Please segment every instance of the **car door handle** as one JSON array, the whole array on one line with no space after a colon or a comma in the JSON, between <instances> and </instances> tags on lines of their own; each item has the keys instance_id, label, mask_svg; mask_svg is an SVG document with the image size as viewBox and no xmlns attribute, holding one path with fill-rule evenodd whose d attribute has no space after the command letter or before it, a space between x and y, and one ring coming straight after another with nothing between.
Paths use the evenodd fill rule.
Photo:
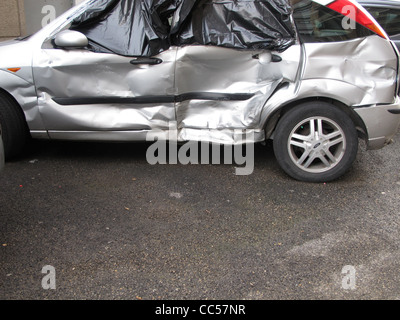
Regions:
<instances>
[{"instance_id":1,"label":"car door handle","mask_svg":"<svg viewBox=\"0 0 400 320\"><path fill-rule=\"evenodd\" d=\"M282 61L282 57L278 55L272 54L272 57L271 62L280 62Z\"/></svg>"},{"instance_id":2,"label":"car door handle","mask_svg":"<svg viewBox=\"0 0 400 320\"><path fill-rule=\"evenodd\" d=\"M278 55L274 54L256 54L252 56L253 59L257 59L260 60L265 63L272 62L280 62L282 61L282 57Z\"/></svg>"},{"instance_id":3,"label":"car door handle","mask_svg":"<svg viewBox=\"0 0 400 320\"><path fill-rule=\"evenodd\" d=\"M158 58L144 57L138 57L140 58L136 58L130 61L130 64L135 65L146 64L151 65L155 65L160 64L164 61L163 60Z\"/></svg>"}]
</instances>

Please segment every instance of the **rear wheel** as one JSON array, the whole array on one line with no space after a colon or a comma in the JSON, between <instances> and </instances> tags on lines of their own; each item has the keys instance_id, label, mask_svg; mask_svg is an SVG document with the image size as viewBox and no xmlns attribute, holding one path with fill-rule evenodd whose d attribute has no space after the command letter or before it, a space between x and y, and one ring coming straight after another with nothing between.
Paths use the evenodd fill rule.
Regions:
<instances>
[{"instance_id":1,"label":"rear wheel","mask_svg":"<svg viewBox=\"0 0 400 320\"><path fill-rule=\"evenodd\" d=\"M10 159L20 154L22 151L26 143L28 135L28 131L27 126L24 115L19 105L9 96L3 93L0 93L0 125L2 129L2 136L4 147L5 158Z\"/></svg>"},{"instance_id":2,"label":"rear wheel","mask_svg":"<svg viewBox=\"0 0 400 320\"><path fill-rule=\"evenodd\" d=\"M358 138L356 130L352 121L346 113L332 105L324 102L312 102L300 105L286 113L278 123L275 133L274 142L274 151L278 162L284 171L292 177L298 180L310 182L326 182L336 179L345 173L350 167L355 159L358 148Z\"/></svg>"}]
</instances>

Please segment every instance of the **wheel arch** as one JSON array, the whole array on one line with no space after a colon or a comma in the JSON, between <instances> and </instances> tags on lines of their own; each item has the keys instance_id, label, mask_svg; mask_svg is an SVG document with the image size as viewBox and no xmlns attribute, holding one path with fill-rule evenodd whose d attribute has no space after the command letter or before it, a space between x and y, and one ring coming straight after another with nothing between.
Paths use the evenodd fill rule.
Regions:
<instances>
[{"instance_id":1,"label":"wheel arch","mask_svg":"<svg viewBox=\"0 0 400 320\"><path fill-rule=\"evenodd\" d=\"M1 87L0 88L0 96L1 96L7 99L13 103L16 107L17 112L22 116L25 121L26 125L27 123L27 129L28 127L27 121L25 113L23 110L21 105L13 95L9 92Z\"/></svg>"},{"instance_id":2,"label":"wheel arch","mask_svg":"<svg viewBox=\"0 0 400 320\"><path fill-rule=\"evenodd\" d=\"M273 139L275 129L278 123L280 118L285 114L299 105L309 102L319 101L328 103L332 105L346 113L352 121L358 133L359 138L366 140L368 139L367 129L364 123L360 117L353 109L342 102L338 100L332 98L320 96L310 97L304 98L286 103L281 105L271 112L269 114L266 118L263 126L265 133L267 139Z\"/></svg>"}]
</instances>

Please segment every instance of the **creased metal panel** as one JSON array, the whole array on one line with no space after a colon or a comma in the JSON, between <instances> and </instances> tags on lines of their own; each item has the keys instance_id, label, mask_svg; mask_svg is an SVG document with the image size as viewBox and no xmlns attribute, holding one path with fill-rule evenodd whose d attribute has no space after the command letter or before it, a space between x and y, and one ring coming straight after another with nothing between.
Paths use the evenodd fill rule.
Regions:
<instances>
[{"instance_id":1,"label":"creased metal panel","mask_svg":"<svg viewBox=\"0 0 400 320\"><path fill-rule=\"evenodd\" d=\"M278 54L267 51L248 51L206 46L191 46L178 49L176 69L176 89L178 94L194 91L251 94L250 98L242 101L234 100L220 101L198 100L188 100L176 103L177 120L179 129L199 129L209 129L210 139L214 139L215 130L232 129L253 129L262 130L261 113L266 102L280 84L285 82L294 83L299 67L301 45L296 45L277 55L283 59L279 62L271 62L272 54ZM195 135L190 135L193 139Z\"/></svg>"},{"instance_id":2,"label":"creased metal panel","mask_svg":"<svg viewBox=\"0 0 400 320\"><path fill-rule=\"evenodd\" d=\"M134 130L146 128L168 128L168 122L175 120L174 102L161 104L153 103L137 104L127 103L75 105L60 105L54 102L55 98L104 98L126 98L133 97L174 95L175 48L158 55L164 62L158 65L130 65L131 58L110 54L93 53L85 50L76 50L66 51L59 49L43 49L35 62L34 70L41 113L49 130Z\"/></svg>"},{"instance_id":3,"label":"creased metal panel","mask_svg":"<svg viewBox=\"0 0 400 320\"><path fill-rule=\"evenodd\" d=\"M127 106L119 105L87 105L61 106L57 104L47 95L42 95L40 103L43 116L47 124L47 129L51 131L54 130L63 130L67 131L72 130L116 131L121 130L148 130L158 128L167 130L169 122L174 120L175 112L173 103L169 104L148 104L138 107L134 105Z\"/></svg>"},{"instance_id":4,"label":"creased metal panel","mask_svg":"<svg viewBox=\"0 0 400 320\"><path fill-rule=\"evenodd\" d=\"M42 50L34 67L35 80L38 91L49 90L52 96L63 97L117 96L122 97L148 95L160 95L173 94L174 87L175 49L162 53L159 57L164 63L157 65L130 65L132 58L111 54L93 53L86 50L73 50L49 49Z\"/></svg>"},{"instance_id":5,"label":"creased metal panel","mask_svg":"<svg viewBox=\"0 0 400 320\"><path fill-rule=\"evenodd\" d=\"M319 91L328 93L332 92L342 96L351 106L381 103L393 103L395 96L395 88L394 84L396 80L398 60L393 50L386 40L378 36L371 36L369 37L343 42L321 43L309 43L305 44L305 48L307 59L305 70L303 76L304 84L312 85L312 80ZM319 79L324 79L320 83ZM345 86L347 89L340 88Z\"/></svg>"}]
</instances>

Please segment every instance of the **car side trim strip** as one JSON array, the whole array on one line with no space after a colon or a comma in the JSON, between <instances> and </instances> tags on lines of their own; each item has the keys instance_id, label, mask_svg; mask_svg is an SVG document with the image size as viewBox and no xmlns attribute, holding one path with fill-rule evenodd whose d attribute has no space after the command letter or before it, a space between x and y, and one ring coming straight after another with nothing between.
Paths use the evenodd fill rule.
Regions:
<instances>
[{"instance_id":1,"label":"car side trim strip","mask_svg":"<svg viewBox=\"0 0 400 320\"><path fill-rule=\"evenodd\" d=\"M126 97L78 97L68 98L70 97L62 98L53 98L53 101L60 105L66 106L73 105L82 105L105 104L141 104L164 103L171 103L182 102L188 100L199 100L222 101L244 101L251 98L255 95L251 93L228 94L224 93L213 93L194 92L178 95L152 96Z\"/></svg>"}]
</instances>

